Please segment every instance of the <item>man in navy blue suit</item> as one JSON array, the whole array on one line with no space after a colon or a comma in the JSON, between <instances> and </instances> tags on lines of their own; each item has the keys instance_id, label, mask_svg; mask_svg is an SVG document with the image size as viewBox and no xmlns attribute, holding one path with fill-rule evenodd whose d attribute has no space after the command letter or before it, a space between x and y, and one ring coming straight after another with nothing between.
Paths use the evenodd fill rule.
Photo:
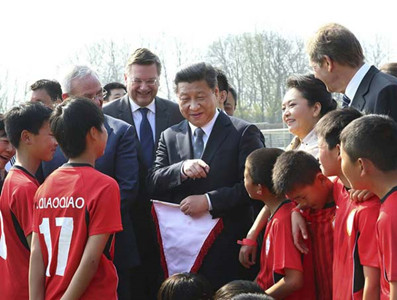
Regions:
<instances>
[{"instance_id":1,"label":"man in navy blue suit","mask_svg":"<svg viewBox=\"0 0 397 300\"><path fill-rule=\"evenodd\" d=\"M138 166L136 142L136 136L132 127L127 123L109 116L105 114L105 127L108 133L108 139L104 155L96 160L95 168L105 174L114 178L119 184L121 200L121 211L123 231L116 234L115 251L114 262L118 273L119 279L118 294L120 299L131 299L133 298L130 286L130 277L131 269L139 264L139 257L130 213L132 204L135 200L138 192L138 176L139 170ZM66 76L63 83L63 99L72 96L85 97L90 99L100 107L102 107L103 97L103 91L97 74L92 70L85 66L75 66ZM48 176L51 172L67 161L58 147L52 161L43 163L42 168L44 178Z\"/></svg>"}]
</instances>

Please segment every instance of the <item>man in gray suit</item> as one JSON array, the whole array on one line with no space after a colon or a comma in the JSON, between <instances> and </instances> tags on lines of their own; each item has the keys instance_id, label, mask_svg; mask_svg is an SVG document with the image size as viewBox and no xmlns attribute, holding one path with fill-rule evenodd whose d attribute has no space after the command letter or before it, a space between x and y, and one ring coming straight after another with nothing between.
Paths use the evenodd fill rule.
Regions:
<instances>
[{"instance_id":1,"label":"man in gray suit","mask_svg":"<svg viewBox=\"0 0 397 300\"><path fill-rule=\"evenodd\" d=\"M341 106L346 107L350 106L362 112L367 113L385 114L397 121L397 78L381 72L375 67L364 62L364 57L361 45L353 33L343 26L335 23L330 23L321 27L309 41L307 49L310 59L310 63L314 71L316 78L322 80L330 92L337 92L343 94L343 102Z\"/></svg>"},{"instance_id":2,"label":"man in gray suit","mask_svg":"<svg viewBox=\"0 0 397 300\"><path fill-rule=\"evenodd\" d=\"M133 272L131 286L137 299L156 299L157 289L162 281L159 255L159 251L150 210L151 206L145 185L147 172L152 166L160 134L169 127L182 121L183 118L176 103L157 97L161 68L160 60L156 55L146 48L137 48L128 60L125 71L125 80L128 93L123 97L104 106L104 113L127 122L134 128L139 139L138 148L138 157L140 169L140 183L139 194L131 212L133 219L141 263Z\"/></svg>"}]
</instances>

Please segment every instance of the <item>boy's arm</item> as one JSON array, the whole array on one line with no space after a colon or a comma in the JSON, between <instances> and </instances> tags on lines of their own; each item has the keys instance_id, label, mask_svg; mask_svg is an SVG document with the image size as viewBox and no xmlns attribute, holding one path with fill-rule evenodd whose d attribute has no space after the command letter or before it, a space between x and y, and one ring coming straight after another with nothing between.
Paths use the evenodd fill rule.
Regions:
<instances>
[{"instance_id":1,"label":"boy's arm","mask_svg":"<svg viewBox=\"0 0 397 300\"><path fill-rule=\"evenodd\" d=\"M397 300L397 281L393 281L389 282L390 286L390 300Z\"/></svg>"},{"instance_id":2,"label":"boy's arm","mask_svg":"<svg viewBox=\"0 0 397 300\"><path fill-rule=\"evenodd\" d=\"M295 291L300 289L303 285L303 273L300 271L292 269L285 269L285 276L272 286L264 292L276 299L283 299L288 296Z\"/></svg>"},{"instance_id":3,"label":"boy's arm","mask_svg":"<svg viewBox=\"0 0 397 300\"><path fill-rule=\"evenodd\" d=\"M254 223L247 234L246 238L256 242L257 239L260 232L266 227L267 221L270 216L270 212L269 208L265 205L261 210L258 215ZM240 249L239 256L239 261L245 268L249 268L256 263L256 258L257 246L251 246L243 245Z\"/></svg>"},{"instance_id":4,"label":"boy's arm","mask_svg":"<svg viewBox=\"0 0 397 300\"><path fill-rule=\"evenodd\" d=\"M34 300L44 299L45 293L45 268L44 264L40 245L39 240L37 233L33 233L31 247L30 263L29 272L29 299ZM30 240L31 234L28 237L28 242L30 245Z\"/></svg>"},{"instance_id":5,"label":"boy's arm","mask_svg":"<svg viewBox=\"0 0 397 300\"><path fill-rule=\"evenodd\" d=\"M30 248L31 248L32 236L32 234L29 234L26 238L27 243Z\"/></svg>"},{"instance_id":6,"label":"boy's arm","mask_svg":"<svg viewBox=\"0 0 397 300\"><path fill-rule=\"evenodd\" d=\"M302 253L307 254L309 250L304 240L308 240L308 235L306 221L300 212L298 208L295 209L291 211L291 220L292 234L295 247Z\"/></svg>"},{"instance_id":7,"label":"boy's arm","mask_svg":"<svg viewBox=\"0 0 397 300\"><path fill-rule=\"evenodd\" d=\"M380 297L380 271L378 268L365 266L364 265L363 269L365 281L364 285L363 296L363 300L378 300Z\"/></svg>"},{"instance_id":8,"label":"boy's arm","mask_svg":"<svg viewBox=\"0 0 397 300\"><path fill-rule=\"evenodd\" d=\"M106 244L109 238L110 234L99 234L97 235L93 235L88 238L84 251L82 258L78 267L65 293L61 299L63 300L72 299L79 299L85 291L96 272L102 254Z\"/></svg>"}]
</instances>

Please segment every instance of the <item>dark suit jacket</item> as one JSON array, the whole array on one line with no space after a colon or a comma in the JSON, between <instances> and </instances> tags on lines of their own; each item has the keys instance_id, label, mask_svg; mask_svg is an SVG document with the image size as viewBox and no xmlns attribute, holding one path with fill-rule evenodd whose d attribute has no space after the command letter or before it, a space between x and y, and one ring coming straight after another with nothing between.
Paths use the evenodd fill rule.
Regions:
<instances>
[{"instance_id":1,"label":"dark suit jacket","mask_svg":"<svg viewBox=\"0 0 397 300\"><path fill-rule=\"evenodd\" d=\"M139 257L132 223L130 215L130 211L132 203L137 196L138 188L138 166L137 155L136 138L134 138L134 130L129 124L106 115L105 116L105 127L108 133L108 139L104 155L96 160L95 164L95 168L99 171L115 179L119 184L121 199L121 211L123 231L116 234L115 251L114 263L118 269L129 268L139 264ZM45 178L53 171L67 161L59 147L58 147L52 161L42 163L42 171Z\"/></svg>"},{"instance_id":2,"label":"dark suit jacket","mask_svg":"<svg viewBox=\"0 0 397 300\"><path fill-rule=\"evenodd\" d=\"M379 71L378 69L372 66L362 80L354 97L351 106L364 113L369 114L367 113L383 114L388 115L397 121L397 78Z\"/></svg>"},{"instance_id":3,"label":"dark suit jacket","mask_svg":"<svg viewBox=\"0 0 397 300\"><path fill-rule=\"evenodd\" d=\"M215 123L203 153L202 158L211 168L206 178L193 180L189 179L181 181L181 167L185 160L192 159L193 155L190 128L186 120L168 129L162 133L156 155L156 159L153 168L149 173L148 180L148 187L153 199L158 199L170 202L179 203L187 196L208 193L213 207L211 213L213 217L223 217L224 229L209 251L199 271L209 279L215 289L232 280L239 279L241 268L238 258L239 247L236 242L245 236L253 221L251 201L244 187L244 167L246 158L253 150L264 147L264 141L262 135L257 127L242 120L228 116L224 113L220 113Z\"/></svg>"}]
</instances>

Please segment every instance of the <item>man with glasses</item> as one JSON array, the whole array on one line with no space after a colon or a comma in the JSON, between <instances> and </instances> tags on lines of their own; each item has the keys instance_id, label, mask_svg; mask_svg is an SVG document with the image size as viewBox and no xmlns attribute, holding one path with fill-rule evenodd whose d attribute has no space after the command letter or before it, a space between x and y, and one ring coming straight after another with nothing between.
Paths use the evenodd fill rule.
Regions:
<instances>
[{"instance_id":1,"label":"man with glasses","mask_svg":"<svg viewBox=\"0 0 397 300\"><path fill-rule=\"evenodd\" d=\"M108 138L104 155L96 160L95 164L95 168L105 174L113 178L118 182L120 190L121 212L123 231L116 234L114 260L119 279L118 294L118 299L132 299L130 284L130 280L131 269L139 264L139 257L132 219L130 213L132 204L136 199L138 191L138 177L139 169L137 157L137 140L132 126L122 121L106 115L104 124L108 134ZM100 83L98 75L92 70L85 66L75 66L67 74L64 79L63 86L63 93L62 98L64 99L70 96L85 97L91 100L100 107L102 107L104 92ZM44 178L61 165L67 161L58 147L56 152L52 161L43 163L42 167Z\"/></svg>"},{"instance_id":2,"label":"man with glasses","mask_svg":"<svg viewBox=\"0 0 397 300\"><path fill-rule=\"evenodd\" d=\"M132 213L137 240L141 263L134 271L131 283L136 299L156 299L157 290L162 280L160 263L158 246L151 214L151 204L145 185L147 172L152 166L160 134L169 127L182 121L183 118L176 103L157 97L161 70L161 65L159 57L146 48L138 48L132 53L127 62L124 75L127 88L127 95L104 106L104 113L127 122L133 126L139 139L138 154L140 169L140 187L138 199L133 205Z\"/></svg>"}]
</instances>

